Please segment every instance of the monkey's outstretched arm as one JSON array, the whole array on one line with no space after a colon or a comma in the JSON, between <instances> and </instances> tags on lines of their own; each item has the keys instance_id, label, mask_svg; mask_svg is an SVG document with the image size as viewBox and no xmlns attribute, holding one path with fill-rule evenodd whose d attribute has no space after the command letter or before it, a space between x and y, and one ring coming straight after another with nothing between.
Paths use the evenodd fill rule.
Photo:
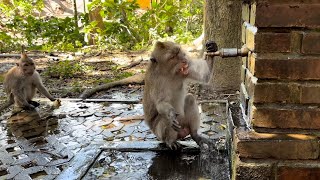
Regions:
<instances>
[{"instance_id":1,"label":"monkey's outstretched arm","mask_svg":"<svg viewBox=\"0 0 320 180\"><path fill-rule=\"evenodd\" d=\"M37 88L41 94L42 94L52 101L56 100L55 99L47 90L44 86L42 82L39 74L37 72L35 79L35 81L34 82Z\"/></svg>"},{"instance_id":2,"label":"monkey's outstretched arm","mask_svg":"<svg viewBox=\"0 0 320 180\"><path fill-rule=\"evenodd\" d=\"M211 72L210 73L210 68L208 67L208 63L204 60L191 60L190 62L189 60L189 65L188 70L189 70L187 78L195 80L204 82L208 82L210 78Z\"/></svg>"},{"instance_id":3,"label":"monkey's outstretched arm","mask_svg":"<svg viewBox=\"0 0 320 180\"><path fill-rule=\"evenodd\" d=\"M56 100L55 99L47 90L44 86L40 84L41 85L37 86L37 88L41 94L42 94L52 101Z\"/></svg>"}]
</instances>

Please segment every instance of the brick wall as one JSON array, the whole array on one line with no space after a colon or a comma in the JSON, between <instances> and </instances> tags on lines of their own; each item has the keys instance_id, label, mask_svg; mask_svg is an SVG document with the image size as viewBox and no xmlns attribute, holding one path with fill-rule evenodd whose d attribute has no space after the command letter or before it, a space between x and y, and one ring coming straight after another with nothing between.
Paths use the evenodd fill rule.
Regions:
<instances>
[{"instance_id":1,"label":"brick wall","mask_svg":"<svg viewBox=\"0 0 320 180\"><path fill-rule=\"evenodd\" d=\"M241 77L242 81L240 95L242 111L247 127L236 127L233 139L233 179L240 179L247 180L254 179L301 180L320 179L320 161L319 157L320 149L319 139L320 135L320 8L320 0L258 0L243 4L242 13L243 24L242 29L242 41L251 51L247 57L242 58Z\"/></svg>"}]
</instances>

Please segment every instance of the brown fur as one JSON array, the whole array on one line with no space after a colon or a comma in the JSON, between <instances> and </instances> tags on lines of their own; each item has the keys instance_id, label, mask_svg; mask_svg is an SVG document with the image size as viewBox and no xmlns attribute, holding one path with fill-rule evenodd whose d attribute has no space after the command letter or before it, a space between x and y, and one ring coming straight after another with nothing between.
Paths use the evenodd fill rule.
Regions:
<instances>
[{"instance_id":1,"label":"brown fur","mask_svg":"<svg viewBox=\"0 0 320 180\"><path fill-rule=\"evenodd\" d=\"M56 100L47 90L42 83L41 78L39 74L36 70L35 64L32 59L28 57L25 53L22 53L20 60L16 64L16 66L12 68L6 73L4 81L4 87L8 97L8 101L5 106L9 106L14 104L15 108L26 109L33 109L35 105L32 105L32 99L35 94L37 89L44 95L52 101ZM3 107L0 110L2 110L7 107Z\"/></svg>"},{"instance_id":2,"label":"brown fur","mask_svg":"<svg viewBox=\"0 0 320 180\"><path fill-rule=\"evenodd\" d=\"M166 143L171 148L176 148L177 144L176 141L190 134L193 139L200 145L202 137L197 133L200 123L200 117L197 104L195 99L191 94L187 94L186 81L187 79L191 79L201 81L207 81L210 75L210 69L205 60L190 60L181 49L180 46L172 42L157 42L151 55L151 62L146 72L145 79L145 83L143 101L145 120L147 124L158 139Z\"/></svg>"}]
</instances>

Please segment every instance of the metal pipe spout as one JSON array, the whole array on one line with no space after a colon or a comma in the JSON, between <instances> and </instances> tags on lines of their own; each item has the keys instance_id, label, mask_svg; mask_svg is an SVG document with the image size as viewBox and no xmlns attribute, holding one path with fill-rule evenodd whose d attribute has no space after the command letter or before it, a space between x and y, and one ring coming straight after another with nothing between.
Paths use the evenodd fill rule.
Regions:
<instances>
[{"instance_id":1,"label":"metal pipe spout","mask_svg":"<svg viewBox=\"0 0 320 180\"><path fill-rule=\"evenodd\" d=\"M218 51L212 52L205 52L205 56L219 56L223 58L228 57L232 57L243 56L241 57L247 56L250 50L248 49L246 45L243 45L241 49L235 48L223 48Z\"/></svg>"}]
</instances>

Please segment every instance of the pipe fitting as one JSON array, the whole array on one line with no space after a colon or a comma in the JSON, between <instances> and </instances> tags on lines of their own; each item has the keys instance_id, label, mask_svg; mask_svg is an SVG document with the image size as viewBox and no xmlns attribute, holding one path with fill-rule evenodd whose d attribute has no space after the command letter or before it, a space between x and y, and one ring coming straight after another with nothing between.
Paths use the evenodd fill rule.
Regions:
<instances>
[{"instance_id":1,"label":"pipe fitting","mask_svg":"<svg viewBox=\"0 0 320 180\"><path fill-rule=\"evenodd\" d=\"M243 45L241 49L235 48L223 48L218 51L212 52L206 52L205 55L208 56L219 56L223 58L226 57L232 57L243 56L241 57L247 56L250 50L248 49L246 45Z\"/></svg>"}]
</instances>

